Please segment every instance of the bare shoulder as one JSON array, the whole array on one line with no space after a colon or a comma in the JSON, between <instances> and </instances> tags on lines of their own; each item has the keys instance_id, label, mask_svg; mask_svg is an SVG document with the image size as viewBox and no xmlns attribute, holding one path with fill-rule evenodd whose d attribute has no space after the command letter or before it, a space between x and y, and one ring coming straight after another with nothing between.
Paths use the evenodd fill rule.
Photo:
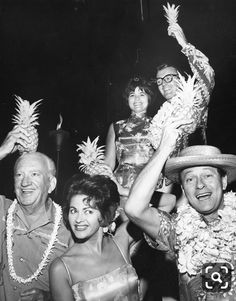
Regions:
<instances>
[{"instance_id":1,"label":"bare shoulder","mask_svg":"<svg viewBox=\"0 0 236 301\"><path fill-rule=\"evenodd\" d=\"M127 242L128 244L129 240L128 227L128 223L130 222L126 221L122 223L122 224L118 226L114 235L114 239L115 237L116 241L121 242L121 244L123 244Z\"/></svg>"},{"instance_id":2,"label":"bare shoulder","mask_svg":"<svg viewBox=\"0 0 236 301\"><path fill-rule=\"evenodd\" d=\"M53 261L50 265L50 274L52 278L52 276L57 277L62 277L66 276L64 263L63 263L61 258L59 257L58 257L53 260Z\"/></svg>"}]
</instances>

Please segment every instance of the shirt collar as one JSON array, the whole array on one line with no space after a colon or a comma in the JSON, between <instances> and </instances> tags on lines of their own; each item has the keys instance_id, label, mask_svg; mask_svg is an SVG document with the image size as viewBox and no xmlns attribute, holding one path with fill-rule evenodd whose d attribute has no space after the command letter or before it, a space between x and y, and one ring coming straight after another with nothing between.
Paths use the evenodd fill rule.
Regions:
<instances>
[{"instance_id":1,"label":"shirt collar","mask_svg":"<svg viewBox=\"0 0 236 301\"><path fill-rule=\"evenodd\" d=\"M33 224L29 226L29 225L25 217L25 215L20 205L17 202L15 213L18 217L25 225L28 230L31 231L35 229L45 225L51 222L53 222L55 215L55 208L51 199L52 198L48 198L45 204L44 210L40 214Z\"/></svg>"}]
</instances>

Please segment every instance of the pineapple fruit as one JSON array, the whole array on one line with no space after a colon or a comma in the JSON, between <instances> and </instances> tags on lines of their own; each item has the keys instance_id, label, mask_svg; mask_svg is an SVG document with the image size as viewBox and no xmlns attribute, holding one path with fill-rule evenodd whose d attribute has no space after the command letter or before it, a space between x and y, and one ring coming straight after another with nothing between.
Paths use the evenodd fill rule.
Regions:
<instances>
[{"instance_id":1,"label":"pineapple fruit","mask_svg":"<svg viewBox=\"0 0 236 301\"><path fill-rule=\"evenodd\" d=\"M163 4L163 8L165 12L165 16L170 26L174 24L178 23L179 6L175 6L174 4L170 5L168 2L167 5L168 6L164 6Z\"/></svg>"},{"instance_id":2,"label":"pineapple fruit","mask_svg":"<svg viewBox=\"0 0 236 301\"><path fill-rule=\"evenodd\" d=\"M190 124L181 126L179 129L181 130L181 134L177 141L175 150L172 155L178 154L178 151L185 147L188 135L194 132L199 125L202 119L202 115L205 111L205 106L201 102L198 97L199 93L199 87L195 85L195 77L188 76L187 80L180 74L178 74L179 78L178 85L178 90L176 96L171 99L171 102L165 102L161 107L153 118L148 131L148 135L152 145L156 149L158 148L161 140L163 130L165 126L173 120L190 119L193 121Z\"/></svg>"},{"instance_id":3,"label":"pineapple fruit","mask_svg":"<svg viewBox=\"0 0 236 301\"><path fill-rule=\"evenodd\" d=\"M21 126L27 131L30 138L31 138L31 142L26 148L20 145L18 145L18 149L21 154L25 153L26 152L34 152L37 150L38 144L38 133L36 127L39 123L38 122L38 115L39 115L36 111L42 99L39 100L31 104L30 105L29 101L25 100L18 96L15 96L16 100L16 112L18 113L13 116L13 122L17 125Z\"/></svg>"},{"instance_id":4,"label":"pineapple fruit","mask_svg":"<svg viewBox=\"0 0 236 301\"><path fill-rule=\"evenodd\" d=\"M115 181L116 183L116 179L111 169L108 165L104 163L104 146L97 146L97 145L99 137L98 135L92 142L88 136L86 143L84 140L81 144L77 144L77 148L76 151L79 152L80 150L79 158L80 168L83 172L91 175L95 175L98 174L107 176L111 178L111 180Z\"/></svg>"}]
</instances>

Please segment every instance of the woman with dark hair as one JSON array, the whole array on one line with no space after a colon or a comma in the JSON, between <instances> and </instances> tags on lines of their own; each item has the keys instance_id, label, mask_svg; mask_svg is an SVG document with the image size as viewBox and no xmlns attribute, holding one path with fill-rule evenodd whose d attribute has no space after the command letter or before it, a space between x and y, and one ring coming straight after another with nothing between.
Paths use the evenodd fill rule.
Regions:
<instances>
[{"instance_id":1,"label":"woman with dark hair","mask_svg":"<svg viewBox=\"0 0 236 301\"><path fill-rule=\"evenodd\" d=\"M124 194L121 198L121 208L123 206L129 191L135 179L146 163L148 162L152 155L154 150L150 143L147 135L149 126L152 118L147 116L147 110L153 96L153 92L151 88L151 83L142 78L131 78L123 94L128 103L131 113L128 119L120 120L112 123L109 128L106 141L105 163L109 165L114 172L117 180L124 189ZM118 166L116 163L118 160Z\"/></svg>"},{"instance_id":2,"label":"woman with dark hair","mask_svg":"<svg viewBox=\"0 0 236 301\"><path fill-rule=\"evenodd\" d=\"M73 233L75 243L64 255L54 260L50 268L50 286L53 300L58 301L86 300L87 301L97 300L106 301L141 300L141 296L139 290L139 281L135 270L131 264L129 253L130 247L134 241L128 233L128 223L121 224L113 236L107 230L115 218L120 199L116 184L108 177L101 175L90 176L84 174L83 176L79 175L72 177L66 191L64 210L64 219L65 223Z\"/></svg>"}]
</instances>

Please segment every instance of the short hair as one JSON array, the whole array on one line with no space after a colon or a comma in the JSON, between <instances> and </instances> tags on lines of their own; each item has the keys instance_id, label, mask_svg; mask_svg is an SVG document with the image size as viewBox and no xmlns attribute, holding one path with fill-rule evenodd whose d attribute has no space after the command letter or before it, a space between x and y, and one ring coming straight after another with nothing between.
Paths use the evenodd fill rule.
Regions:
<instances>
[{"instance_id":1,"label":"short hair","mask_svg":"<svg viewBox=\"0 0 236 301\"><path fill-rule=\"evenodd\" d=\"M95 175L91 176L87 174L76 174L70 179L66 185L64 192L63 203L63 212L64 222L67 228L70 229L68 218L69 211L70 207L70 203L73 196L83 194L88 196L87 202L91 207L99 210L101 214L102 218L101 226L107 226L114 220L116 211L119 205L120 199L119 193L116 185L109 177L101 175Z\"/></svg>"},{"instance_id":2,"label":"short hair","mask_svg":"<svg viewBox=\"0 0 236 301\"><path fill-rule=\"evenodd\" d=\"M171 67L175 69L177 70L175 71L179 71L177 67L174 65L167 63L163 63L159 65L158 65L156 69L156 73L157 73L162 70L166 68Z\"/></svg>"},{"instance_id":3,"label":"short hair","mask_svg":"<svg viewBox=\"0 0 236 301\"><path fill-rule=\"evenodd\" d=\"M26 156L35 156L41 158L45 162L48 169L49 174L53 176L56 176L56 169L54 161L51 158L44 154L40 152L33 152L29 153L26 153L20 156L16 161L14 167L14 173L18 164L21 160L23 158Z\"/></svg>"},{"instance_id":4,"label":"short hair","mask_svg":"<svg viewBox=\"0 0 236 301\"><path fill-rule=\"evenodd\" d=\"M127 101L131 92L132 92L138 87L145 92L148 96L148 100L149 106L154 95L154 93L151 86L152 86L152 82L150 81L148 81L142 77L133 77L135 78L131 78L128 83L123 94L123 96Z\"/></svg>"}]
</instances>

